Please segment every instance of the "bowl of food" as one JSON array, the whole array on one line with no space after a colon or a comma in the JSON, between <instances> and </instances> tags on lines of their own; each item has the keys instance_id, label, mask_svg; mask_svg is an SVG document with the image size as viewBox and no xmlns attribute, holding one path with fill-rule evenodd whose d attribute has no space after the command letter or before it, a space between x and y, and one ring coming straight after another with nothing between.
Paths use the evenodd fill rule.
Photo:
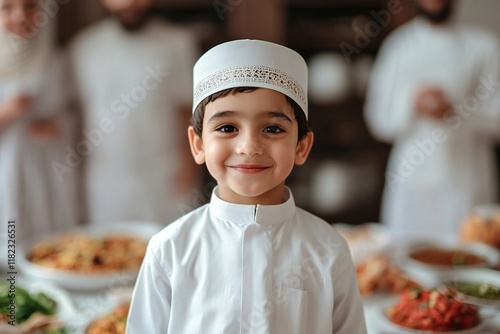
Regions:
<instances>
[{"instance_id":1,"label":"bowl of food","mask_svg":"<svg viewBox=\"0 0 500 334\"><path fill-rule=\"evenodd\" d=\"M67 334L73 327L72 323L78 314L70 298L65 291L55 286L46 283L36 282L31 282L23 280L10 283L8 282L0 284L0 333L9 334Z\"/></svg>"},{"instance_id":2,"label":"bowl of food","mask_svg":"<svg viewBox=\"0 0 500 334\"><path fill-rule=\"evenodd\" d=\"M108 333L125 334L126 327L128 314L130 306L130 303L125 303L114 307L112 311L93 320L86 329L85 334L97 334Z\"/></svg>"},{"instance_id":3,"label":"bowl of food","mask_svg":"<svg viewBox=\"0 0 500 334\"><path fill-rule=\"evenodd\" d=\"M473 270L465 270L457 271L452 274L443 276L442 284L449 292L455 298L464 302L480 306L485 306L500 307L500 272L489 269L477 269Z\"/></svg>"},{"instance_id":4,"label":"bowl of food","mask_svg":"<svg viewBox=\"0 0 500 334\"><path fill-rule=\"evenodd\" d=\"M500 249L500 204L490 204L488 205L483 205L475 207L462 223L460 231L460 239L465 242L478 242L486 244L495 248Z\"/></svg>"},{"instance_id":5,"label":"bowl of food","mask_svg":"<svg viewBox=\"0 0 500 334\"><path fill-rule=\"evenodd\" d=\"M406 290L401 294L399 299L395 304L388 306L384 306L381 310L381 315L385 323L399 332L412 333L422 333L431 334L435 333L462 334L475 333L486 325L480 315L478 308L457 300L450 295L442 292L436 289L425 290L414 288Z\"/></svg>"},{"instance_id":6,"label":"bowl of food","mask_svg":"<svg viewBox=\"0 0 500 334\"><path fill-rule=\"evenodd\" d=\"M68 289L84 291L112 288L116 285L132 285L135 281L150 238L161 229L157 224L138 223L122 223L107 227L89 227L64 231L55 234L42 236L28 240L20 246L19 266L26 275L33 278L51 282Z\"/></svg>"},{"instance_id":7,"label":"bowl of food","mask_svg":"<svg viewBox=\"0 0 500 334\"><path fill-rule=\"evenodd\" d=\"M495 249L487 245L479 243L444 243L440 244L432 243L417 243L409 246L400 250L397 259L399 266L412 275L429 281L429 283L438 284L441 276L462 269L491 268L497 265L500 259L500 253Z\"/></svg>"},{"instance_id":8,"label":"bowl of food","mask_svg":"<svg viewBox=\"0 0 500 334\"><path fill-rule=\"evenodd\" d=\"M375 292L379 292L393 294L398 294L407 289L415 287L419 288L422 286L411 278L406 276L398 267L391 262L388 256L382 255L375 255L365 258L364 260L357 264L355 268L360 292L362 296L367 296Z\"/></svg>"},{"instance_id":9,"label":"bowl of food","mask_svg":"<svg viewBox=\"0 0 500 334\"><path fill-rule=\"evenodd\" d=\"M109 290L109 303L107 303L106 307L97 312L86 321L81 328L81 334L97 334L106 333L125 334L127 321L133 290L133 288L129 287L127 288L115 289Z\"/></svg>"}]
</instances>

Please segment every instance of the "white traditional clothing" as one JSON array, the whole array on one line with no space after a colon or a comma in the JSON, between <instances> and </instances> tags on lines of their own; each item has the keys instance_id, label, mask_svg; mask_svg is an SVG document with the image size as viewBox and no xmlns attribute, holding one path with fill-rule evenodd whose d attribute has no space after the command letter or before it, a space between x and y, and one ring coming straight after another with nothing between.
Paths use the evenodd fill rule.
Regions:
<instances>
[{"instance_id":1,"label":"white traditional clothing","mask_svg":"<svg viewBox=\"0 0 500 334\"><path fill-rule=\"evenodd\" d=\"M76 159L85 158L85 184L89 224L109 224L124 220L146 220L161 223L172 221L181 216L180 201L175 195L174 180L180 164L179 140L187 140L185 129L179 127L179 108L184 105L190 106L191 100L192 67L197 55L195 42L190 33L175 26L171 26L160 20L149 20L139 31L129 32L115 18L108 18L89 28L78 36L71 47L72 58L85 120L83 145L75 150Z\"/></svg>"},{"instance_id":2,"label":"white traditional clothing","mask_svg":"<svg viewBox=\"0 0 500 334\"><path fill-rule=\"evenodd\" d=\"M0 104L15 95L28 94L32 99L29 109L22 117L7 124L0 129L0 218L5 224L1 224L1 234L6 233L6 221L13 219L16 223L16 240L20 242L27 237L38 235L78 224L79 214L77 199L77 170L62 172L53 166L57 163L64 164L66 152L65 147L73 144L72 140L75 129L74 116L71 112L69 104L71 84L67 75L67 68L62 54L53 54L51 59L45 66L45 71L33 74L26 73L15 80L13 79L0 81ZM60 128L61 136L46 142L32 138L28 132L31 121L54 119Z\"/></svg>"},{"instance_id":3,"label":"white traditional clothing","mask_svg":"<svg viewBox=\"0 0 500 334\"><path fill-rule=\"evenodd\" d=\"M366 333L362 304L353 265L347 245L340 235L324 221L296 207L289 189L285 189L283 205L242 205L225 202L218 197L216 187L210 203L180 218L151 239L134 291L127 326L127 333L173 333L177 334L208 333L252 333L295 334L316 333L358 334Z\"/></svg>"},{"instance_id":4,"label":"white traditional clothing","mask_svg":"<svg viewBox=\"0 0 500 334\"><path fill-rule=\"evenodd\" d=\"M77 203L77 172L73 170L62 173L54 168L54 163L63 163L65 158L65 146L72 145L72 141L75 123L70 107L71 91L71 82L67 74L67 63L64 55L54 50L53 22L49 20L42 25L33 27L31 36L20 37L5 30L0 23L0 35L0 105L17 96L23 95L31 98L27 111L19 118L6 122L0 129L0 218L2 222L0 230L2 250L7 238L7 221L14 220L16 225L15 238L16 243L22 242L25 238L47 233L77 224L79 219ZM32 137L28 132L33 122L51 120L56 122L60 133L58 137L47 141Z\"/></svg>"},{"instance_id":5,"label":"white traditional clothing","mask_svg":"<svg viewBox=\"0 0 500 334\"><path fill-rule=\"evenodd\" d=\"M494 138L500 134L499 48L494 36L477 29L452 23L433 25L423 18L417 18L398 29L383 43L372 74L365 111L367 123L376 138L394 143L386 175L386 187L383 200L382 221L389 225L397 240L404 238L434 237L455 240L461 223L474 205L495 202L497 183L494 154ZM417 89L423 86L436 86L442 89L454 106L454 113L441 120L434 120L417 115L414 105Z\"/></svg>"}]
</instances>

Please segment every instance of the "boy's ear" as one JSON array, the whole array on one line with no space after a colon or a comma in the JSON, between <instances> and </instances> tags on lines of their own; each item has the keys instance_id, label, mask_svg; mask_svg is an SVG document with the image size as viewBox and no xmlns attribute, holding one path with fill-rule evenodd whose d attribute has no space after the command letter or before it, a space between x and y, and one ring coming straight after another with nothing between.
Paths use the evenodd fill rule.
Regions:
<instances>
[{"instance_id":1,"label":"boy's ear","mask_svg":"<svg viewBox=\"0 0 500 334\"><path fill-rule=\"evenodd\" d=\"M300 165L304 164L311 150L313 144L314 138L313 132L309 131L304 138L300 140L298 144L297 144L295 156L295 164Z\"/></svg>"},{"instance_id":2,"label":"boy's ear","mask_svg":"<svg viewBox=\"0 0 500 334\"><path fill-rule=\"evenodd\" d=\"M191 152L193 156L196 163L202 165L205 161L205 156L203 148L203 143L201 139L195 132L193 127L189 126L188 130L188 134Z\"/></svg>"}]
</instances>

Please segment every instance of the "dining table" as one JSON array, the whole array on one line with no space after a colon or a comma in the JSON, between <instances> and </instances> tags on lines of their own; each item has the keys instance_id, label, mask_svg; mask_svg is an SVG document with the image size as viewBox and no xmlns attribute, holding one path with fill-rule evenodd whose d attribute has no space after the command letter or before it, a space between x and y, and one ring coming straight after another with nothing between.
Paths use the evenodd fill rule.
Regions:
<instances>
[{"instance_id":1,"label":"dining table","mask_svg":"<svg viewBox=\"0 0 500 334\"><path fill-rule=\"evenodd\" d=\"M480 242L464 242L457 238L448 240L432 239L403 239L395 240L390 234L386 226L379 223L367 223L359 225L351 225L340 223L332 225L347 241L360 280L360 264L383 257L391 267L403 277L417 283L423 289L442 289L445 277L454 277L468 273L481 280L485 275L493 278L495 282L500 282L500 250ZM401 291L390 292L385 289L376 289L372 291L362 293L363 308L368 334L423 334L428 332L402 328L390 322L384 312L387 308L397 303L400 297ZM411 250L426 246L448 249L469 251L485 257L487 261L484 265L465 267L455 266L451 268L421 264L411 258ZM477 330L458 331L451 334L500 334L500 301L492 305L482 306L475 305L479 310L482 321Z\"/></svg>"},{"instance_id":2,"label":"dining table","mask_svg":"<svg viewBox=\"0 0 500 334\"><path fill-rule=\"evenodd\" d=\"M130 301L136 276L120 274L113 275L104 285L93 286L91 281L82 280L77 284L64 287L57 284L57 277L52 277L52 281L27 274L25 268L20 267L17 277L19 285L33 286L47 292L61 302L61 312L63 320L72 334L85 334L90 323L99 318L112 312L115 307ZM378 253L388 255L392 264L398 267L403 273L407 274L427 288L433 288L438 286L440 282L437 276L421 270L406 266L405 260L401 258L407 248L386 238L386 231L380 229L379 224L373 224L372 228L385 238L378 240L370 239L369 243L358 247L347 239L355 265L364 257ZM398 301L399 294L382 290L362 295L363 305L363 310L360 310L360 315L364 315L366 322L368 334L420 334L424 332L401 329L389 321L384 314L384 310ZM451 334L500 334L500 303L495 306L480 308L482 320L480 328L476 331L462 331ZM494 254L493 258L497 260L496 266L500 265L500 251L488 249ZM496 271L488 268L500 277L500 267ZM154 227L149 233L154 233ZM2 273L7 269L2 267Z\"/></svg>"},{"instance_id":3,"label":"dining table","mask_svg":"<svg viewBox=\"0 0 500 334\"><path fill-rule=\"evenodd\" d=\"M66 323L71 333L78 334L86 334L86 330L92 321L112 312L114 308L121 304L129 301L134 286L124 281L122 285L119 281L105 289L83 291L63 289L55 286L47 282L42 282L21 276L21 282L26 282L29 284L39 284L46 289L49 285L55 293L63 294L70 299L63 303ZM415 334L423 332L409 331L404 331L389 322L385 317L383 312L385 308L396 303L399 297L397 294L392 294L385 292L376 292L363 297L363 307L362 314L364 314L367 327L367 334ZM500 334L500 308L487 310L484 314L487 318L484 321L484 325L480 330L472 332L456 332L462 334Z\"/></svg>"}]
</instances>

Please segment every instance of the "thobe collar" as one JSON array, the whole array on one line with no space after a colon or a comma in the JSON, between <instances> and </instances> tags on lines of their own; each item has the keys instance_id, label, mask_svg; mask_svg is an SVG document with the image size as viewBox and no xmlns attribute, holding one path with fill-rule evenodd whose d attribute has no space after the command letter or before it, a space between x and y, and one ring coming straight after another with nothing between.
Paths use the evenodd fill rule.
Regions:
<instances>
[{"instance_id":1,"label":"thobe collar","mask_svg":"<svg viewBox=\"0 0 500 334\"><path fill-rule=\"evenodd\" d=\"M290 219L294 214L296 208L292 193L289 188L285 187L283 195L284 202L282 204L274 205L250 205L238 204L227 202L221 199L218 194L218 186L213 191L210 203L210 208L211 214L223 220L239 225L244 226L252 224L261 225L270 225L282 223Z\"/></svg>"}]
</instances>

